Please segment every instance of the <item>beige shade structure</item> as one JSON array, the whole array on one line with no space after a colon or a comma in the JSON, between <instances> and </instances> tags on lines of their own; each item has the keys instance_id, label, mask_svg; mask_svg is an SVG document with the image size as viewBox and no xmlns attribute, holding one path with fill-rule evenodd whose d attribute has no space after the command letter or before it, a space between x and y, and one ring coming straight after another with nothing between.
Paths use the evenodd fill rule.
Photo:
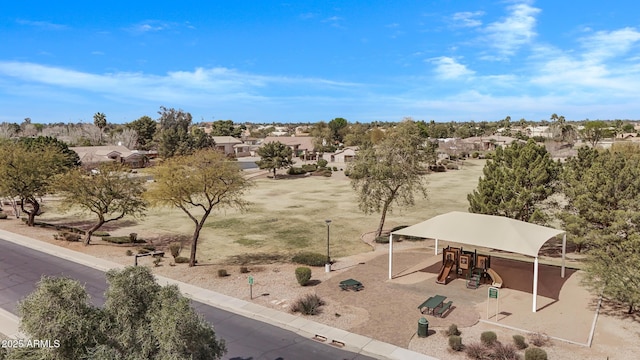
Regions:
<instances>
[{"instance_id":1,"label":"beige shade structure","mask_svg":"<svg viewBox=\"0 0 640 360\"><path fill-rule=\"evenodd\" d=\"M536 312L537 285L538 279L538 254L542 246L549 240L563 233L561 277L565 277L566 231L529 223L505 217L461 212L450 212L445 214L436 216L428 220L396 231L390 234L389 249L389 279L392 278L393 244L393 235L400 235L435 239L435 253L438 254L438 241L443 240L478 247L490 248L534 257L533 301L532 310Z\"/></svg>"}]
</instances>

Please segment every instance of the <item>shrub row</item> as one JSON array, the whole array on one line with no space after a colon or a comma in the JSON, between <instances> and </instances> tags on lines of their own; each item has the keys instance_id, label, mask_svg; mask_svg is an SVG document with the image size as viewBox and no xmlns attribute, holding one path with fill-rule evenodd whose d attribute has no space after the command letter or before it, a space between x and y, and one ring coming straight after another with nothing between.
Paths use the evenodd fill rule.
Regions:
<instances>
[{"instance_id":1,"label":"shrub row","mask_svg":"<svg viewBox=\"0 0 640 360\"><path fill-rule=\"evenodd\" d=\"M291 262L298 264L320 267L325 265L327 259L326 255L310 252L305 252L294 255Z\"/></svg>"}]
</instances>

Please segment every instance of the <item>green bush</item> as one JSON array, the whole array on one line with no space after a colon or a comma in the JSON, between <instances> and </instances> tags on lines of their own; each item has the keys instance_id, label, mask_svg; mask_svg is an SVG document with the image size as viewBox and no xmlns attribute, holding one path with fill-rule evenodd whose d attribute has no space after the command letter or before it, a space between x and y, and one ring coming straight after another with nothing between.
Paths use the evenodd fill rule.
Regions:
<instances>
[{"instance_id":1,"label":"green bush","mask_svg":"<svg viewBox=\"0 0 640 360\"><path fill-rule=\"evenodd\" d=\"M392 232L403 229L409 226L410 225L401 225L394 227L389 231Z\"/></svg>"},{"instance_id":2,"label":"green bush","mask_svg":"<svg viewBox=\"0 0 640 360\"><path fill-rule=\"evenodd\" d=\"M389 242L389 236L385 236L384 235L376 237L374 241L377 243L384 244L390 243Z\"/></svg>"},{"instance_id":3,"label":"green bush","mask_svg":"<svg viewBox=\"0 0 640 360\"><path fill-rule=\"evenodd\" d=\"M287 171L288 174L291 175L301 175L307 173L307 172L308 171L301 167L290 167Z\"/></svg>"},{"instance_id":4,"label":"green bush","mask_svg":"<svg viewBox=\"0 0 640 360\"><path fill-rule=\"evenodd\" d=\"M174 260L175 263L188 263L190 258L184 257L177 256L179 257L175 257Z\"/></svg>"},{"instance_id":5,"label":"green bush","mask_svg":"<svg viewBox=\"0 0 640 360\"><path fill-rule=\"evenodd\" d=\"M465 346L465 353L468 358L475 360L486 360L491 358L491 353L485 345L481 343L472 343Z\"/></svg>"},{"instance_id":6,"label":"green bush","mask_svg":"<svg viewBox=\"0 0 640 360\"><path fill-rule=\"evenodd\" d=\"M137 233L131 233L129 234L130 240L131 243L136 243L137 241Z\"/></svg>"},{"instance_id":7,"label":"green bush","mask_svg":"<svg viewBox=\"0 0 640 360\"><path fill-rule=\"evenodd\" d=\"M501 342L496 342L493 347L493 354L492 359L509 360L518 360L519 358L516 347L510 343L504 344L499 343Z\"/></svg>"},{"instance_id":8,"label":"green bush","mask_svg":"<svg viewBox=\"0 0 640 360\"><path fill-rule=\"evenodd\" d=\"M292 261L293 263L311 266L319 267L324 266L327 260L327 256L322 254L310 252L303 252L293 256Z\"/></svg>"},{"instance_id":9,"label":"green bush","mask_svg":"<svg viewBox=\"0 0 640 360\"><path fill-rule=\"evenodd\" d=\"M332 169L334 172L338 171L338 168L334 166Z\"/></svg>"},{"instance_id":10,"label":"green bush","mask_svg":"<svg viewBox=\"0 0 640 360\"><path fill-rule=\"evenodd\" d=\"M95 231L92 235L92 236L101 237L108 237L111 235L106 231Z\"/></svg>"},{"instance_id":11,"label":"green bush","mask_svg":"<svg viewBox=\"0 0 640 360\"><path fill-rule=\"evenodd\" d=\"M0 212L0 219L7 219L8 217L9 216L5 213Z\"/></svg>"},{"instance_id":12,"label":"green bush","mask_svg":"<svg viewBox=\"0 0 640 360\"><path fill-rule=\"evenodd\" d=\"M178 242L171 242L173 243L169 244L169 249L171 254L174 259L178 257L179 257L180 253L182 249L182 244Z\"/></svg>"},{"instance_id":13,"label":"green bush","mask_svg":"<svg viewBox=\"0 0 640 360\"><path fill-rule=\"evenodd\" d=\"M480 153L476 151L476 153L475 151L472 155L472 158L477 159L479 157Z\"/></svg>"},{"instance_id":14,"label":"green bush","mask_svg":"<svg viewBox=\"0 0 640 360\"><path fill-rule=\"evenodd\" d=\"M527 348L525 351L525 360L547 360L547 355L546 351L540 348L536 347L530 347L532 348Z\"/></svg>"},{"instance_id":15,"label":"green bush","mask_svg":"<svg viewBox=\"0 0 640 360\"><path fill-rule=\"evenodd\" d=\"M315 294L308 294L303 296L302 296L295 300L290 307L290 311L295 313L299 312L305 315L316 315L321 312L320 307L326 303L322 299Z\"/></svg>"},{"instance_id":16,"label":"green bush","mask_svg":"<svg viewBox=\"0 0 640 360\"><path fill-rule=\"evenodd\" d=\"M218 277L225 277L229 275L226 269L218 269L217 271Z\"/></svg>"},{"instance_id":17,"label":"green bush","mask_svg":"<svg viewBox=\"0 0 640 360\"><path fill-rule=\"evenodd\" d=\"M54 239L58 240L62 240L66 241L75 242L79 241L81 237L79 234L72 233L70 232L63 231L53 235Z\"/></svg>"},{"instance_id":18,"label":"green bush","mask_svg":"<svg viewBox=\"0 0 640 360\"><path fill-rule=\"evenodd\" d=\"M528 344L525 341L525 340L524 336L520 335L513 335L513 340L516 347L521 350L527 348Z\"/></svg>"},{"instance_id":19,"label":"green bush","mask_svg":"<svg viewBox=\"0 0 640 360\"><path fill-rule=\"evenodd\" d=\"M456 335L450 335L448 341L449 345L452 350L457 351L462 351L463 349L462 339L460 336Z\"/></svg>"},{"instance_id":20,"label":"green bush","mask_svg":"<svg viewBox=\"0 0 640 360\"><path fill-rule=\"evenodd\" d=\"M295 275L298 282L301 286L306 286L309 281L311 278L312 273L310 268L306 267L299 267L295 269Z\"/></svg>"},{"instance_id":21,"label":"green bush","mask_svg":"<svg viewBox=\"0 0 640 360\"><path fill-rule=\"evenodd\" d=\"M446 332L446 335L450 336L453 335L459 336L461 333L458 328L456 324L451 324Z\"/></svg>"},{"instance_id":22,"label":"green bush","mask_svg":"<svg viewBox=\"0 0 640 360\"><path fill-rule=\"evenodd\" d=\"M481 333L481 341L484 345L488 346L492 346L497 340L497 336L495 332L491 331L486 331Z\"/></svg>"},{"instance_id":23,"label":"green bush","mask_svg":"<svg viewBox=\"0 0 640 360\"><path fill-rule=\"evenodd\" d=\"M316 164L303 164L301 168L306 172L312 172L316 170L318 168Z\"/></svg>"},{"instance_id":24,"label":"green bush","mask_svg":"<svg viewBox=\"0 0 640 360\"><path fill-rule=\"evenodd\" d=\"M327 160L323 159L319 159L317 162L318 167L323 168L325 168L327 166L328 162Z\"/></svg>"},{"instance_id":25,"label":"green bush","mask_svg":"<svg viewBox=\"0 0 640 360\"><path fill-rule=\"evenodd\" d=\"M151 251L145 248L141 248L139 249L138 250L138 254L143 254L150 253Z\"/></svg>"}]
</instances>

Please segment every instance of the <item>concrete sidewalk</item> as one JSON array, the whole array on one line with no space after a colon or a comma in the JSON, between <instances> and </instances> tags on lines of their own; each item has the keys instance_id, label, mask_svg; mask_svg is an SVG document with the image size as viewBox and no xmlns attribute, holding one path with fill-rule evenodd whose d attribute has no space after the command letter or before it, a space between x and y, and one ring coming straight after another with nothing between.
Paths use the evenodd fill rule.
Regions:
<instances>
[{"instance_id":1,"label":"concrete sidewalk","mask_svg":"<svg viewBox=\"0 0 640 360\"><path fill-rule=\"evenodd\" d=\"M183 294L191 299L253 319L273 325L312 338L318 335L325 339L325 343L344 344L344 349L382 359L412 360L417 359L433 360L436 358L421 354L367 337L352 333L310 320L300 316L296 316L222 294L168 278L155 275L160 285L174 284L178 286ZM103 271L116 268L124 268L124 265L115 263L24 236L6 231L0 229L0 236L7 241ZM21 335L18 331L18 318L14 315L0 309L0 333L16 338Z\"/></svg>"}]
</instances>

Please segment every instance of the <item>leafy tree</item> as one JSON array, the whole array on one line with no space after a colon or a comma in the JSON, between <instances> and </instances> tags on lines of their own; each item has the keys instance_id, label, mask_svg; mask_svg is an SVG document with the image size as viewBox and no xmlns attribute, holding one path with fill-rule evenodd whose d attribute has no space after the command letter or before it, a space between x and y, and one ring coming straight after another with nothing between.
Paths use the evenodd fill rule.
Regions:
<instances>
[{"instance_id":1,"label":"leafy tree","mask_svg":"<svg viewBox=\"0 0 640 360\"><path fill-rule=\"evenodd\" d=\"M150 150L153 145L153 141L155 136L158 123L149 117L147 116L143 116L138 119L126 125L129 128L135 130L138 136L137 139L137 144L136 149L143 150Z\"/></svg>"},{"instance_id":2,"label":"leafy tree","mask_svg":"<svg viewBox=\"0 0 640 360\"><path fill-rule=\"evenodd\" d=\"M640 263L640 148L636 145L621 146L617 144L610 150L602 151L586 147L579 149L577 156L567 160L562 174L563 188L568 204L561 218L573 241L587 248L585 283L595 291L611 299L627 304L631 314L640 302L640 272L636 271Z\"/></svg>"},{"instance_id":3,"label":"leafy tree","mask_svg":"<svg viewBox=\"0 0 640 360\"><path fill-rule=\"evenodd\" d=\"M171 108L161 107L160 116L158 120L159 125L159 129L156 135L157 137L159 155L164 158L191 154L194 150L194 146L193 139L189 131L191 125L192 117L190 113Z\"/></svg>"},{"instance_id":4,"label":"leafy tree","mask_svg":"<svg viewBox=\"0 0 640 360\"><path fill-rule=\"evenodd\" d=\"M323 121L321 121L313 125L310 131L311 136L314 138L313 143L315 151L322 153L327 152L331 152L335 150L335 147L332 140L332 134L331 129L327 123Z\"/></svg>"},{"instance_id":5,"label":"leafy tree","mask_svg":"<svg viewBox=\"0 0 640 360\"><path fill-rule=\"evenodd\" d=\"M247 127L243 125L237 125L231 120L217 120L212 123L210 135L215 136L231 136L236 138L240 138L244 129Z\"/></svg>"},{"instance_id":6,"label":"leafy tree","mask_svg":"<svg viewBox=\"0 0 640 360\"><path fill-rule=\"evenodd\" d=\"M193 233L189 266L195 266L198 240L202 228L214 209L227 208L235 208L244 209L247 204L242 198L248 187L249 183L242 175L241 171L236 162L228 160L223 153L213 150L200 150L191 155L171 158L151 170L155 181L152 187L147 191L147 197L152 204L178 207L194 222L195 228Z\"/></svg>"},{"instance_id":7,"label":"leafy tree","mask_svg":"<svg viewBox=\"0 0 640 360\"><path fill-rule=\"evenodd\" d=\"M86 290L78 281L66 278L43 277L34 292L18 304L23 330L30 338L60 340L59 348L29 348L9 351L7 359L174 359L178 360L197 359L220 359L226 352L224 340L217 338L212 327L190 307L189 299L183 297L175 285L160 287L147 267L129 267L122 270L112 270L107 273L108 288L104 308L98 308L91 305Z\"/></svg>"},{"instance_id":8,"label":"leafy tree","mask_svg":"<svg viewBox=\"0 0 640 360\"><path fill-rule=\"evenodd\" d=\"M584 127L581 132L582 138L594 147L604 138L609 137L613 134L611 132L608 128L608 126L605 121L599 120L595 120L593 121L587 121L584 123Z\"/></svg>"},{"instance_id":9,"label":"leafy tree","mask_svg":"<svg viewBox=\"0 0 640 360\"><path fill-rule=\"evenodd\" d=\"M346 146L361 146L365 144L370 142L370 139L367 133L368 127L360 123L356 122L349 127L343 139Z\"/></svg>"},{"instance_id":10,"label":"leafy tree","mask_svg":"<svg viewBox=\"0 0 640 360\"><path fill-rule=\"evenodd\" d=\"M191 134L193 141L192 140L194 149L201 149L212 148L215 146L215 142L211 134L206 133L204 130L198 127L192 127Z\"/></svg>"},{"instance_id":11,"label":"leafy tree","mask_svg":"<svg viewBox=\"0 0 640 360\"><path fill-rule=\"evenodd\" d=\"M71 150L65 142L61 141L54 137L48 136L40 136L36 137L23 137L17 141L29 151L36 151L47 150L51 148L57 149L63 156L61 165L66 168L72 168L80 166L80 160L78 155L75 151Z\"/></svg>"},{"instance_id":12,"label":"leafy tree","mask_svg":"<svg viewBox=\"0 0 640 360\"><path fill-rule=\"evenodd\" d=\"M350 174L351 184L357 194L360 209L366 214L381 212L381 218L375 236L381 236L387 212L392 211L394 204L400 206L409 206L415 203L415 194L421 194L426 197L427 193L426 179L423 174L426 166L435 155L432 147L425 146L418 127L415 122L407 120L399 124L393 129L389 130L386 136L376 144L361 148L354 161L349 164L348 170Z\"/></svg>"},{"instance_id":13,"label":"leafy tree","mask_svg":"<svg viewBox=\"0 0 640 360\"><path fill-rule=\"evenodd\" d=\"M22 212L28 215L27 226L33 226L35 222L35 217L40 214L42 197L50 193L52 183L56 175L67 171L77 163L77 155L73 158L62 150L60 143L50 143L46 140L33 139L15 142L6 141L0 144L0 196L19 199Z\"/></svg>"},{"instance_id":14,"label":"leafy tree","mask_svg":"<svg viewBox=\"0 0 640 360\"><path fill-rule=\"evenodd\" d=\"M276 178L276 170L278 169L291 167L294 163L292 159L292 149L286 145L279 142L269 142L258 148L257 153L262 159L256 162L260 169L268 169L273 171L274 181Z\"/></svg>"},{"instance_id":15,"label":"leafy tree","mask_svg":"<svg viewBox=\"0 0 640 360\"><path fill-rule=\"evenodd\" d=\"M343 139L348 126L348 121L343 118L335 118L328 122L331 133L331 140L335 143L343 143Z\"/></svg>"},{"instance_id":16,"label":"leafy tree","mask_svg":"<svg viewBox=\"0 0 640 360\"><path fill-rule=\"evenodd\" d=\"M64 199L62 209L69 209L77 205L84 211L97 215L97 222L87 231L84 241L85 245L89 245L92 234L105 224L122 219L126 216L143 216L147 204L142 197L144 190L144 178L131 176L128 166L119 163L109 162L100 164L94 173L89 173L83 169L79 169L65 173L56 180L55 189Z\"/></svg>"},{"instance_id":17,"label":"leafy tree","mask_svg":"<svg viewBox=\"0 0 640 360\"><path fill-rule=\"evenodd\" d=\"M483 170L484 176L479 179L478 188L468 195L469 207L469 212L503 216L527 222L544 223L547 219L537 207L554 192L559 174L559 164L553 161L544 146L539 146L531 139L525 144L515 142L506 148L498 147L492 159L488 160Z\"/></svg>"}]
</instances>

